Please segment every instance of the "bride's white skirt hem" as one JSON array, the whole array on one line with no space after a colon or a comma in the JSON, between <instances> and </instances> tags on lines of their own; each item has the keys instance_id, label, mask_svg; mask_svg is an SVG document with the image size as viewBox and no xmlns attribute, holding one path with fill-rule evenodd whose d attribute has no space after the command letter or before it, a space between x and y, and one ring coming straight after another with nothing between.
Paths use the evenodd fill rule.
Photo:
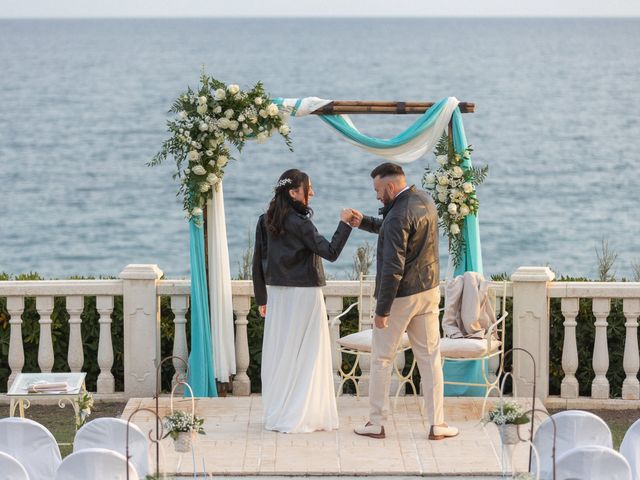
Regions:
<instances>
[{"instance_id":1,"label":"bride's white skirt hem","mask_svg":"<svg viewBox=\"0 0 640 480\"><path fill-rule=\"evenodd\" d=\"M333 379L330 336L323 294L321 287L290 287L268 286L267 314L265 324L262 357L262 397L265 429L286 433L308 433L321 430L333 430L338 428L338 417Z\"/></svg>"}]
</instances>

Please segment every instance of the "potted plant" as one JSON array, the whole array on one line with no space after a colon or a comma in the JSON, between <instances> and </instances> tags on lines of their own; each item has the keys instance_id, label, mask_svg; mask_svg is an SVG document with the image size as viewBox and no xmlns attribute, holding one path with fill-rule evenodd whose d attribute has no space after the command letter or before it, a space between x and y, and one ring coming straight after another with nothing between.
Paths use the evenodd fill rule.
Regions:
<instances>
[{"instance_id":1,"label":"potted plant","mask_svg":"<svg viewBox=\"0 0 640 480\"><path fill-rule=\"evenodd\" d=\"M493 409L488 412L483 420L485 424L490 423L496 424L499 430L502 442L506 445L512 445L516 444L520 441L518 433L518 426L524 424L529 423L530 419L519 404L513 400L502 401L496 405Z\"/></svg>"},{"instance_id":2,"label":"potted plant","mask_svg":"<svg viewBox=\"0 0 640 480\"><path fill-rule=\"evenodd\" d=\"M194 414L183 411L177 410L164 418L165 438L170 435L174 442L174 447L177 452L188 452L191 448L191 439L193 433L206 434L203 427L204 419L196 417Z\"/></svg>"}]
</instances>

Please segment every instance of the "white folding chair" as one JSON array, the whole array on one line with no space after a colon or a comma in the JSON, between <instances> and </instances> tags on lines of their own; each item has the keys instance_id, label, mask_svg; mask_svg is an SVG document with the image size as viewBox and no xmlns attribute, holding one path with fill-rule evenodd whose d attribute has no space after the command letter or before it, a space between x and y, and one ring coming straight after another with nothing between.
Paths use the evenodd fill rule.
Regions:
<instances>
[{"instance_id":1,"label":"white folding chair","mask_svg":"<svg viewBox=\"0 0 640 480\"><path fill-rule=\"evenodd\" d=\"M551 479L553 475L552 449L555 435L555 450L556 466L559 457L573 448L587 446L596 446L612 448L612 438L610 430L606 423L599 417L589 412L574 410L569 410L557 413L543 421L535 433L533 443L539 454L541 479ZM556 428L554 432L554 420Z\"/></svg>"},{"instance_id":2,"label":"white folding chair","mask_svg":"<svg viewBox=\"0 0 640 480\"><path fill-rule=\"evenodd\" d=\"M556 472L556 480L632 480L631 469L628 462L621 454L610 448L596 445L578 447L571 449L558 458Z\"/></svg>"},{"instance_id":3,"label":"white folding chair","mask_svg":"<svg viewBox=\"0 0 640 480\"><path fill-rule=\"evenodd\" d=\"M127 468L129 480L139 480L139 476L131 462L127 462L125 456L112 450L101 448L92 448L78 451L73 453L65 458L60 465L55 475L55 480L127 480Z\"/></svg>"},{"instance_id":4,"label":"white folding chair","mask_svg":"<svg viewBox=\"0 0 640 480\"><path fill-rule=\"evenodd\" d=\"M627 431L620 446L620 452L628 462L630 466L633 480L640 480L640 420L637 420Z\"/></svg>"},{"instance_id":5,"label":"white folding chair","mask_svg":"<svg viewBox=\"0 0 640 480\"><path fill-rule=\"evenodd\" d=\"M73 448L74 452L92 448L105 448L126 455L126 443L127 421L116 418L102 417L89 422L79 429L75 436ZM149 451L147 438L137 425L129 423L129 447L130 461L134 466L139 476L144 478L149 473Z\"/></svg>"},{"instance_id":6,"label":"white folding chair","mask_svg":"<svg viewBox=\"0 0 640 480\"><path fill-rule=\"evenodd\" d=\"M31 480L49 480L53 478L61 460L59 448L53 435L42 425L34 421L18 417L0 419L0 451L10 455L23 465Z\"/></svg>"},{"instance_id":7,"label":"white folding chair","mask_svg":"<svg viewBox=\"0 0 640 480\"><path fill-rule=\"evenodd\" d=\"M2 472L2 480L29 480L29 476L26 470L22 464L16 459L12 456L4 452L0 452L0 472Z\"/></svg>"},{"instance_id":8,"label":"white folding chair","mask_svg":"<svg viewBox=\"0 0 640 480\"><path fill-rule=\"evenodd\" d=\"M361 273L359 278L360 288L358 300L333 319L331 325L332 327L353 308L358 306L358 325L359 331L339 338L337 342L340 355L350 355L355 358L352 366L349 370L344 369L341 362L339 366L339 373L341 381L337 389L337 396L341 396L343 387L346 382L352 382L355 388L356 396L359 396L359 381L364 378L363 373L358 373L360 358L371 355L373 332L371 328L361 330L365 318L369 319L369 324L372 323L375 312L374 285L375 275L365 275ZM394 407L405 385L409 384L422 412L422 403L418 399L418 393L413 378L416 363L415 356L407 374L403 374L404 363L399 367L397 361L392 362L398 380L398 384L395 394ZM405 331L396 352L396 356L411 349L408 335Z\"/></svg>"}]
</instances>

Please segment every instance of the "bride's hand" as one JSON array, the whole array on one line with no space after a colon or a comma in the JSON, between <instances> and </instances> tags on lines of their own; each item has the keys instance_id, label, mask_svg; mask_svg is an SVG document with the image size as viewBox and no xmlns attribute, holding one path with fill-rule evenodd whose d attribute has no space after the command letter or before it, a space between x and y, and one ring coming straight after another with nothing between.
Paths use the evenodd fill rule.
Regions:
<instances>
[{"instance_id":1,"label":"bride's hand","mask_svg":"<svg viewBox=\"0 0 640 480\"><path fill-rule=\"evenodd\" d=\"M349 208L343 208L341 211L340 218L342 222L349 224L353 217L353 211Z\"/></svg>"},{"instance_id":2,"label":"bride's hand","mask_svg":"<svg viewBox=\"0 0 640 480\"><path fill-rule=\"evenodd\" d=\"M263 305L259 306L259 313L262 318L266 317L266 305Z\"/></svg>"}]
</instances>

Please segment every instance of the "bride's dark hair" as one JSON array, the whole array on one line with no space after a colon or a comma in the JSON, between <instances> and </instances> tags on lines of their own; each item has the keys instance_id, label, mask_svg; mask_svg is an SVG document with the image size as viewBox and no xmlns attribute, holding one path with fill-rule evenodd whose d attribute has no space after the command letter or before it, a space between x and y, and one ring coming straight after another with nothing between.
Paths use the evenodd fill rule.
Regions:
<instances>
[{"instance_id":1,"label":"bride's dark hair","mask_svg":"<svg viewBox=\"0 0 640 480\"><path fill-rule=\"evenodd\" d=\"M308 206L310 186L309 178L307 174L297 169L291 169L286 171L280 176L266 214L266 225L270 233L275 236L279 236L285 234L284 222L288 214L293 210L305 215L309 215L313 212ZM294 200L289 193L289 190L298 188L303 185L304 195L304 203Z\"/></svg>"}]
</instances>

